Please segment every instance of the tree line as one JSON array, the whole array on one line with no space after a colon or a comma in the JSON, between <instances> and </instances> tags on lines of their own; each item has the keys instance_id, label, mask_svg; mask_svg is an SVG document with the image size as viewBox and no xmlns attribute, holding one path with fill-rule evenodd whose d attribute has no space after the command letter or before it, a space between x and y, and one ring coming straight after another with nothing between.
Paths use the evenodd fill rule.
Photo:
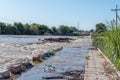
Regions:
<instances>
[{"instance_id":1,"label":"tree line","mask_svg":"<svg viewBox=\"0 0 120 80\"><path fill-rule=\"evenodd\" d=\"M42 24L35 24L37 23L27 24L29 23L24 24L20 22L16 22L12 24L8 24L3 22L0 22L0 34L5 35L58 35L73 36L77 36L81 35L79 31L79 30L74 27L67 26L63 25L61 25L57 27L51 27L51 28L46 25Z\"/></svg>"}]
</instances>

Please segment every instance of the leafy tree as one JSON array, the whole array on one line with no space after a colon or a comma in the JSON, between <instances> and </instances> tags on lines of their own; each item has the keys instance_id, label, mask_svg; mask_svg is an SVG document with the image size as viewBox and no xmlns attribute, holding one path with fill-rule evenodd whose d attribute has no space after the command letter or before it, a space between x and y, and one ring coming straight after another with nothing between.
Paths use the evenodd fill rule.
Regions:
<instances>
[{"instance_id":1,"label":"leafy tree","mask_svg":"<svg viewBox=\"0 0 120 80\"><path fill-rule=\"evenodd\" d=\"M5 29L5 34L16 34L17 29L15 28L17 27L12 26L14 25L8 24Z\"/></svg>"},{"instance_id":2,"label":"leafy tree","mask_svg":"<svg viewBox=\"0 0 120 80\"><path fill-rule=\"evenodd\" d=\"M30 29L29 31L30 26L27 22L24 26L24 30L25 28L24 33L25 34L29 35L30 31Z\"/></svg>"},{"instance_id":3,"label":"leafy tree","mask_svg":"<svg viewBox=\"0 0 120 80\"><path fill-rule=\"evenodd\" d=\"M91 28L90 32L94 32L93 28L92 30Z\"/></svg>"},{"instance_id":4,"label":"leafy tree","mask_svg":"<svg viewBox=\"0 0 120 80\"><path fill-rule=\"evenodd\" d=\"M79 31L74 27L70 27L69 30L70 34L71 33Z\"/></svg>"},{"instance_id":5,"label":"leafy tree","mask_svg":"<svg viewBox=\"0 0 120 80\"><path fill-rule=\"evenodd\" d=\"M35 23L33 23L32 25L31 23L29 30L29 34L34 35L38 35L39 34L38 27L39 29L39 25Z\"/></svg>"},{"instance_id":6,"label":"leafy tree","mask_svg":"<svg viewBox=\"0 0 120 80\"><path fill-rule=\"evenodd\" d=\"M24 25L23 24L19 22L17 24L15 21L14 25L17 29L17 34L22 34L23 36L24 30Z\"/></svg>"},{"instance_id":7,"label":"leafy tree","mask_svg":"<svg viewBox=\"0 0 120 80\"><path fill-rule=\"evenodd\" d=\"M47 31L48 33L50 29L49 29L47 25L40 25L39 28L39 34L42 35L44 35Z\"/></svg>"},{"instance_id":8,"label":"leafy tree","mask_svg":"<svg viewBox=\"0 0 120 80\"><path fill-rule=\"evenodd\" d=\"M51 28L52 32L53 35L58 35L59 33L58 29L56 27L53 27Z\"/></svg>"},{"instance_id":9,"label":"leafy tree","mask_svg":"<svg viewBox=\"0 0 120 80\"><path fill-rule=\"evenodd\" d=\"M2 30L0 26L0 35L2 32Z\"/></svg>"},{"instance_id":10,"label":"leafy tree","mask_svg":"<svg viewBox=\"0 0 120 80\"><path fill-rule=\"evenodd\" d=\"M81 32L73 32L73 36L81 36L82 35Z\"/></svg>"},{"instance_id":11,"label":"leafy tree","mask_svg":"<svg viewBox=\"0 0 120 80\"><path fill-rule=\"evenodd\" d=\"M5 32L6 24L2 22L0 22L0 32L1 34L5 34Z\"/></svg>"},{"instance_id":12,"label":"leafy tree","mask_svg":"<svg viewBox=\"0 0 120 80\"><path fill-rule=\"evenodd\" d=\"M73 32L78 31L75 27L70 27L62 25L59 26L59 31L61 35L65 35L69 36L73 35Z\"/></svg>"},{"instance_id":13,"label":"leafy tree","mask_svg":"<svg viewBox=\"0 0 120 80\"><path fill-rule=\"evenodd\" d=\"M55 35L65 35L69 36L74 35L78 35L79 34L77 29L75 27L71 27L63 25L60 25L58 28L54 27L50 28L46 25L42 25L34 23L32 24L25 23L27 24L23 24L20 22L16 22L12 24L8 24L1 22L0 23L0 34L6 34L10 35L8 34L19 35L27 35L25 34L30 35L52 35L50 34Z\"/></svg>"},{"instance_id":14,"label":"leafy tree","mask_svg":"<svg viewBox=\"0 0 120 80\"><path fill-rule=\"evenodd\" d=\"M107 30L105 24L101 23L97 23L99 24L96 24L96 32L101 33L99 32L103 32Z\"/></svg>"},{"instance_id":15,"label":"leafy tree","mask_svg":"<svg viewBox=\"0 0 120 80\"><path fill-rule=\"evenodd\" d=\"M59 27L59 31L61 35L68 35L69 33L69 27L68 26L60 25Z\"/></svg>"}]
</instances>

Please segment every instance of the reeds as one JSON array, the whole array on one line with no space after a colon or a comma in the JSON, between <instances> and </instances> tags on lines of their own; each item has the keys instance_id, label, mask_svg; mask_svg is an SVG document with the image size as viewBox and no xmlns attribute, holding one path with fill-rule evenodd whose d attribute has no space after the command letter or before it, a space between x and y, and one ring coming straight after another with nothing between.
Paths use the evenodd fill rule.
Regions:
<instances>
[{"instance_id":1,"label":"reeds","mask_svg":"<svg viewBox=\"0 0 120 80\"><path fill-rule=\"evenodd\" d=\"M120 25L119 23L117 27L113 21L112 21L108 23L108 27L106 32L100 33L94 36L94 44L102 50L105 54L111 61L112 62L113 62L115 66L116 66L119 71L120 69Z\"/></svg>"}]
</instances>

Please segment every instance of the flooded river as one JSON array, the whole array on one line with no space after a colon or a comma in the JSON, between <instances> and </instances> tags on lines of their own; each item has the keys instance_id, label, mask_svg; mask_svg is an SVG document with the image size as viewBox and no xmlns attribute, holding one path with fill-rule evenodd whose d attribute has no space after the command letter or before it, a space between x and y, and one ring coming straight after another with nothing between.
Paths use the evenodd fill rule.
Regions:
<instances>
[{"instance_id":1,"label":"flooded river","mask_svg":"<svg viewBox=\"0 0 120 80\"><path fill-rule=\"evenodd\" d=\"M54 56L43 62L37 65L36 65L30 70L22 74L17 80L40 80L53 79L58 80L56 79L61 80L59 79L66 80L70 80L68 79L77 80L83 80L84 74L84 70L86 62L86 58L85 58L88 52L88 49L92 47L93 46L83 46L83 47L67 48L65 48L61 51L56 53L55 56ZM51 65L55 66L55 71L51 72L45 71L45 65Z\"/></svg>"},{"instance_id":2,"label":"flooded river","mask_svg":"<svg viewBox=\"0 0 120 80\"><path fill-rule=\"evenodd\" d=\"M59 48L63 47L63 50L60 51L55 54L55 56L49 58L41 63L40 63L36 65L31 69L23 73L19 76L14 78L14 75L13 78L14 80L18 79L16 80L41 80L48 79L61 80L59 79L66 80L72 79L75 80L83 80L85 64L86 64L86 60L85 58L89 50L88 49L92 47L92 41L90 37L89 36L87 37L82 38L78 37L73 37L72 35L72 38L76 38L75 39L69 42L55 42L49 43L51 42L46 42L42 44L37 44L35 43L39 40L37 39L42 39L52 37L52 38L67 37L65 36L21 36L5 35L0 35L0 67L2 68L3 66L7 68L8 68L12 65L19 63L26 60L31 62L32 61L32 57L38 54L41 54L48 51L55 50ZM46 66L52 66L54 67L54 71L46 71ZM29 43L33 43L34 44L29 44ZM19 45L16 45L17 44Z\"/></svg>"},{"instance_id":3,"label":"flooded river","mask_svg":"<svg viewBox=\"0 0 120 80\"><path fill-rule=\"evenodd\" d=\"M36 43L39 39L52 38L66 37L69 37L67 36L43 36L29 35L0 35L0 42L3 43L14 44L25 45L31 43ZM72 38L73 38L73 37L72 36Z\"/></svg>"}]
</instances>

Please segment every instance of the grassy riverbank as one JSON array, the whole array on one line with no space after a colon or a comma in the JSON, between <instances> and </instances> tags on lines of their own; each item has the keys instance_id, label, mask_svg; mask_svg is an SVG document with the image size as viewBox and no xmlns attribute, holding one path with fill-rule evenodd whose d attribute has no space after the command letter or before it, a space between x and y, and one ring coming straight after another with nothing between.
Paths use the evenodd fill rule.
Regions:
<instances>
[{"instance_id":1,"label":"grassy riverbank","mask_svg":"<svg viewBox=\"0 0 120 80\"><path fill-rule=\"evenodd\" d=\"M120 71L120 36L119 38L120 30L120 25L117 26L117 28L114 22L111 22L108 26L108 27L106 32L98 33L93 36L94 41L94 45L95 45L103 51L106 56L110 59L113 64L114 62L114 64L119 71Z\"/></svg>"}]
</instances>

